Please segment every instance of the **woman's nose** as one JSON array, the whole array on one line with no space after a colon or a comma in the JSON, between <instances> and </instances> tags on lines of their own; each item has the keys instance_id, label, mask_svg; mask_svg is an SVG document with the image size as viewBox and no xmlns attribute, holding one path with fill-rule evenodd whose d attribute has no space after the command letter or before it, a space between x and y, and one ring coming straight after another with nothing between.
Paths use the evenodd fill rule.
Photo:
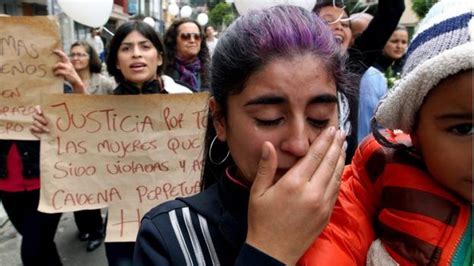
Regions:
<instances>
[{"instance_id":1,"label":"woman's nose","mask_svg":"<svg viewBox=\"0 0 474 266\"><path fill-rule=\"evenodd\" d=\"M332 24L332 28L333 26L334 30L337 30L342 31L343 29L342 23L339 21L334 22Z\"/></svg>"},{"instance_id":2,"label":"woman's nose","mask_svg":"<svg viewBox=\"0 0 474 266\"><path fill-rule=\"evenodd\" d=\"M142 54L142 52L140 48L138 47L134 47L132 51L132 56L136 57L140 57Z\"/></svg>"},{"instance_id":3,"label":"woman's nose","mask_svg":"<svg viewBox=\"0 0 474 266\"><path fill-rule=\"evenodd\" d=\"M281 143L281 148L280 146L281 151L293 156L299 157L303 157L307 152L310 146L310 139L309 132L305 125L296 125L296 123L292 123L294 124L288 126L288 131L285 138Z\"/></svg>"}]
</instances>

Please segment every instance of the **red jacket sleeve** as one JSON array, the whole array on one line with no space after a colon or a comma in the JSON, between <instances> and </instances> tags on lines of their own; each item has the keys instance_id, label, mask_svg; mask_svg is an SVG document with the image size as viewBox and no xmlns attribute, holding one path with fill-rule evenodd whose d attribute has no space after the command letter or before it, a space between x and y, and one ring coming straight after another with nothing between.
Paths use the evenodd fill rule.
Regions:
<instances>
[{"instance_id":1,"label":"red jacket sleeve","mask_svg":"<svg viewBox=\"0 0 474 266\"><path fill-rule=\"evenodd\" d=\"M372 166L378 164L377 159L383 160L384 156L378 143L370 136L364 140L358 148L351 164L345 168L341 181L340 191L329 223L327 226L300 260L298 265L365 265L367 253L371 244L375 239L375 233L373 227L373 222L378 200L380 194L373 183L373 176L378 174L378 168ZM381 164L382 172L384 163L380 161ZM380 156L376 153L382 152Z\"/></svg>"}]
</instances>

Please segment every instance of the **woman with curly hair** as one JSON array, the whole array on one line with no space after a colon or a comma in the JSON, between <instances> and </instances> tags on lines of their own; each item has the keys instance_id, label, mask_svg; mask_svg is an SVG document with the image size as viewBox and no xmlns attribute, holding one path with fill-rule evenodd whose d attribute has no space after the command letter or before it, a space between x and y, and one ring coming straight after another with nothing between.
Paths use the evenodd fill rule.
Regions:
<instances>
[{"instance_id":1,"label":"woman with curly hair","mask_svg":"<svg viewBox=\"0 0 474 266\"><path fill-rule=\"evenodd\" d=\"M203 41L203 35L201 26L194 20L187 18L183 18L173 22L165 34L164 41L166 53L167 64L164 71L166 75L170 76L177 82L188 87L195 92L205 91L209 89L209 51L205 41Z\"/></svg>"}]
</instances>

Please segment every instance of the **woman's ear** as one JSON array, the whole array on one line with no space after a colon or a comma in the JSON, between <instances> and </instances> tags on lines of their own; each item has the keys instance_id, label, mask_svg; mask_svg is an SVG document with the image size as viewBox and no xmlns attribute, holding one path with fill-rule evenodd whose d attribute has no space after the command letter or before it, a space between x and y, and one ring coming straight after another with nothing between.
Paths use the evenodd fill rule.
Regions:
<instances>
[{"instance_id":1,"label":"woman's ear","mask_svg":"<svg viewBox=\"0 0 474 266\"><path fill-rule=\"evenodd\" d=\"M216 131L217 137L220 141L225 142L226 140L226 134L225 119L223 118L221 110L219 106L214 97L210 97L209 102L210 115L212 116L212 119L214 127Z\"/></svg>"},{"instance_id":2,"label":"woman's ear","mask_svg":"<svg viewBox=\"0 0 474 266\"><path fill-rule=\"evenodd\" d=\"M157 65L160 66L163 64L163 55L160 53L158 53L157 58Z\"/></svg>"}]
</instances>

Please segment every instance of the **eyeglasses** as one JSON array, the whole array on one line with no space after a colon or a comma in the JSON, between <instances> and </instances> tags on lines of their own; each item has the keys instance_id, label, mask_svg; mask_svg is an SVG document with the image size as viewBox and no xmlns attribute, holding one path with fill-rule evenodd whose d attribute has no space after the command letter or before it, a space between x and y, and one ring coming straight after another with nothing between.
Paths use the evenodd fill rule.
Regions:
<instances>
[{"instance_id":1,"label":"eyeglasses","mask_svg":"<svg viewBox=\"0 0 474 266\"><path fill-rule=\"evenodd\" d=\"M69 53L69 58L72 58L70 59L77 57L81 58L86 57L89 55L86 53L71 53L70 55Z\"/></svg>"},{"instance_id":2,"label":"eyeglasses","mask_svg":"<svg viewBox=\"0 0 474 266\"><path fill-rule=\"evenodd\" d=\"M182 40L187 41L191 39L192 38L194 38L195 41L200 41L201 39L201 35L198 33L182 33L179 35Z\"/></svg>"}]
</instances>

